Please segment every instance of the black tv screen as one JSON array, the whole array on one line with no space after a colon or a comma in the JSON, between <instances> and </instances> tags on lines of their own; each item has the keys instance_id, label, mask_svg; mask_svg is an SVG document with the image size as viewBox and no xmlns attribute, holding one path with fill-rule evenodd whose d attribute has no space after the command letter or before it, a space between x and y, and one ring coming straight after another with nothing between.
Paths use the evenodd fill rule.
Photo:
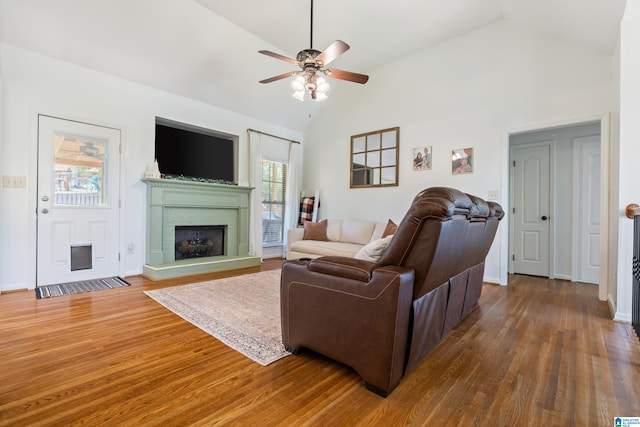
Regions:
<instances>
[{"instance_id":1,"label":"black tv screen","mask_svg":"<svg viewBox=\"0 0 640 427\"><path fill-rule=\"evenodd\" d=\"M235 142L231 137L227 138L208 133L204 129L190 128L186 125L156 123L155 150L155 156L161 173L165 175L180 176L235 183L236 178L235 171L236 156L235 151Z\"/></svg>"}]
</instances>

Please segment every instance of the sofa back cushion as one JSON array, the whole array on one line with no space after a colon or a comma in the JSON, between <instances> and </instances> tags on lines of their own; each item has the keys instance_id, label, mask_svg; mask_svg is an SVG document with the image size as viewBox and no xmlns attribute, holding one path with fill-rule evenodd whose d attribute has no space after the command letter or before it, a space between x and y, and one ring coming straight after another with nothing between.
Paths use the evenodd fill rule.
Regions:
<instances>
[{"instance_id":1,"label":"sofa back cushion","mask_svg":"<svg viewBox=\"0 0 640 427\"><path fill-rule=\"evenodd\" d=\"M333 220L329 219L327 223L327 236L329 240L335 242L339 242L340 240L342 228L342 220Z\"/></svg>"},{"instance_id":2,"label":"sofa back cushion","mask_svg":"<svg viewBox=\"0 0 640 427\"><path fill-rule=\"evenodd\" d=\"M352 243L365 245L370 242L374 230L376 226L375 222L368 221L348 220L342 220L342 229L340 239L339 241L347 243Z\"/></svg>"}]
</instances>

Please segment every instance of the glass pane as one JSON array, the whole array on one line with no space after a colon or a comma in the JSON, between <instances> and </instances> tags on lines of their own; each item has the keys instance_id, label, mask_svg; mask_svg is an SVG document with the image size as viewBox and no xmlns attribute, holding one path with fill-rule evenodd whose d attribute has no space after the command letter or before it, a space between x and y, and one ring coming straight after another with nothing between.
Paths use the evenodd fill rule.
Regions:
<instances>
[{"instance_id":1,"label":"glass pane","mask_svg":"<svg viewBox=\"0 0 640 427\"><path fill-rule=\"evenodd\" d=\"M380 165L380 151L375 151L371 152L367 152L367 166L372 167L379 167Z\"/></svg>"},{"instance_id":2,"label":"glass pane","mask_svg":"<svg viewBox=\"0 0 640 427\"><path fill-rule=\"evenodd\" d=\"M263 205L263 243L267 244L274 243L281 243L283 239L283 228L284 206L279 204L273 204L269 206Z\"/></svg>"},{"instance_id":3,"label":"glass pane","mask_svg":"<svg viewBox=\"0 0 640 427\"><path fill-rule=\"evenodd\" d=\"M367 138L367 150L379 150L380 148L380 134L372 134L374 135L369 135Z\"/></svg>"},{"instance_id":4,"label":"glass pane","mask_svg":"<svg viewBox=\"0 0 640 427\"><path fill-rule=\"evenodd\" d=\"M75 206L106 206L106 190L105 185L107 181L105 164L106 154L106 146L105 141L88 140L83 138L56 134L54 138L54 187L53 192L55 205Z\"/></svg>"},{"instance_id":5,"label":"glass pane","mask_svg":"<svg viewBox=\"0 0 640 427\"><path fill-rule=\"evenodd\" d=\"M360 152L364 152L366 149L366 141L365 137L360 137L353 140L353 152L355 153Z\"/></svg>"},{"instance_id":6,"label":"glass pane","mask_svg":"<svg viewBox=\"0 0 640 427\"><path fill-rule=\"evenodd\" d=\"M387 168L383 168L382 171L382 184L384 185L395 184L396 180L396 168L394 167L389 167Z\"/></svg>"},{"instance_id":7,"label":"glass pane","mask_svg":"<svg viewBox=\"0 0 640 427\"><path fill-rule=\"evenodd\" d=\"M386 132L382 134L382 148L396 148L397 132L395 131L389 131L391 132Z\"/></svg>"},{"instance_id":8,"label":"glass pane","mask_svg":"<svg viewBox=\"0 0 640 427\"><path fill-rule=\"evenodd\" d=\"M392 150L383 150L382 153L382 160L381 165L384 166L393 166L397 164L396 159L396 155L397 151L394 149Z\"/></svg>"},{"instance_id":9,"label":"glass pane","mask_svg":"<svg viewBox=\"0 0 640 427\"><path fill-rule=\"evenodd\" d=\"M361 154L357 154L353 155L353 168L360 168L364 166L365 164L365 154L363 153Z\"/></svg>"},{"instance_id":10,"label":"glass pane","mask_svg":"<svg viewBox=\"0 0 640 427\"><path fill-rule=\"evenodd\" d=\"M371 184L375 185L379 185L380 183L380 169L378 168L371 170L372 174L372 180Z\"/></svg>"}]
</instances>

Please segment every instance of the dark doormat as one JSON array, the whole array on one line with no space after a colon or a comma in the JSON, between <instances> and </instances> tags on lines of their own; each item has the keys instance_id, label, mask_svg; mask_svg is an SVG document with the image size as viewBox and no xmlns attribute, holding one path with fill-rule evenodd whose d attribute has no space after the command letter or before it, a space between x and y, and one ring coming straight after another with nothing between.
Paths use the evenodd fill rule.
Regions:
<instances>
[{"instance_id":1,"label":"dark doormat","mask_svg":"<svg viewBox=\"0 0 640 427\"><path fill-rule=\"evenodd\" d=\"M93 280L72 282L67 283L43 286L35 289L37 299L53 297L94 291L108 289L130 286L128 282L119 277L114 277L110 278L106 278Z\"/></svg>"}]
</instances>

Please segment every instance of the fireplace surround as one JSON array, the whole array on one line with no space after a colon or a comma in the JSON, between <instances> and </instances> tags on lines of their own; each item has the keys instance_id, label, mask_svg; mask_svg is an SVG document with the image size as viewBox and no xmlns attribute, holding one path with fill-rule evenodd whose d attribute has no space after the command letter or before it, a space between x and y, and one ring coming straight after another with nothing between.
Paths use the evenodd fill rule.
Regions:
<instances>
[{"instance_id":1,"label":"fireplace surround","mask_svg":"<svg viewBox=\"0 0 640 427\"><path fill-rule=\"evenodd\" d=\"M143 275L154 280L185 275L260 265L260 258L249 255L249 197L252 187L247 187L182 180L145 178L143 182L147 185L147 236L146 263L143 267ZM224 227L224 240L222 244L222 255L189 257L182 259L176 259L176 227L204 226Z\"/></svg>"}]
</instances>

